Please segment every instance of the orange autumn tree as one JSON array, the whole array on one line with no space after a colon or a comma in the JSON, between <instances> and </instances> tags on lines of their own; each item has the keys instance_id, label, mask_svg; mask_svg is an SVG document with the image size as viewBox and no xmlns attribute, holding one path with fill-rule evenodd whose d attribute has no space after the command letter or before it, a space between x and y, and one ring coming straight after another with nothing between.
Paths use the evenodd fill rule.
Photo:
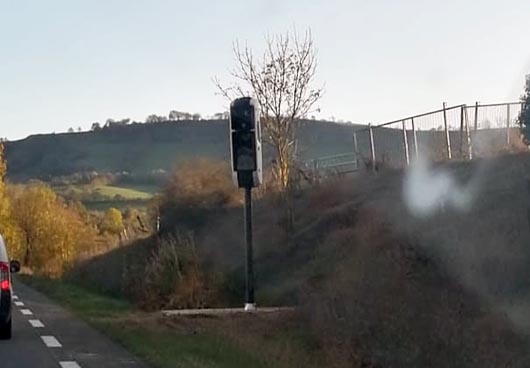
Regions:
<instances>
[{"instance_id":1,"label":"orange autumn tree","mask_svg":"<svg viewBox=\"0 0 530 368\"><path fill-rule=\"evenodd\" d=\"M21 260L24 266L31 268L34 272L53 277L60 276L73 261L78 252L83 248L83 244L93 238L93 231L83 220L79 212L74 208L67 206L62 199L56 195L50 187L42 183L32 183L28 185L11 186L8 191L11 201L13 218L19 229L22 236L20 248Z\"/></svg>"}]
</instances>

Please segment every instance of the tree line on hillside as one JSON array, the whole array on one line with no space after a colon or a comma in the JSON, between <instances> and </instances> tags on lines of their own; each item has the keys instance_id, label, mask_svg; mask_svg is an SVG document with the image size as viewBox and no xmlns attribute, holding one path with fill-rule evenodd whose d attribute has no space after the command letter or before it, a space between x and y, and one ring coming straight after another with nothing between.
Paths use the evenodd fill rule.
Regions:
<instances>
[{"instance_id":1,"label":"tree line on hillside","mask_svg":"<svg viewBox=\"0 0 530 368\"><path fill-rule=\"evenodd\" d=\"M171 110L167 116L163 115L152 114L146 117L145 121L142 122L138 121L133 121L129 118L120 119L118 120L110 118L106 120L104 124L97 122L92 123L90 130L93 131L97 131L109 128L126 126L132 124L154 124L167 122L190 121L199 121L204 120L202 115L199 113L191 113L174 110ZM220 120L224 120L228 119L228 112L220 112L214 114L206 119ZM68 132L71 133L75 132L74 128L69 128ZM78 132L83 131L79 127Z\"/></svg>"}]
</instances>

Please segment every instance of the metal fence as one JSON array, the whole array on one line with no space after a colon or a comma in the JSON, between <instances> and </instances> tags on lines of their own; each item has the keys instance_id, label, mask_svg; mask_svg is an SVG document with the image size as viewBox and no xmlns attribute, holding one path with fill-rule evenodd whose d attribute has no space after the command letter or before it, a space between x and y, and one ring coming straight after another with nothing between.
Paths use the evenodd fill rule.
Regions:
<instances>
[{"instance_id":1,"label":"metal fence","mask_svg":"<svg viewBox=\"0 0 530 368\"><path fill-rule=\"evenodd\" d=\"M343 154L318 158L319 159L310 160L303 163L302 171L311 173L312 180L317 181L321 178L342 175L352 173L359 169L358 164L359 164L358 155L354 153L350 153L346 154Z\"/></svg>"},{"instance_id":2,"label":"metal fence","mask_svg":"<svg viewBox=\"0 0 530 368\"><path fill-rule=\"evenodd\" d=\"M523 103L516 103L462 105L447 107L444 102L442 109L397 120L374 126L369 124L366 128L355 131L353 139L354 149L358 167L364 165L375 171L381 166L390 167L401 167L407 165L415 158L422 157L435 161L458 159L469 159L494 155L505 152L524 149L517 122Z\"/></svg>"}]
</instances>

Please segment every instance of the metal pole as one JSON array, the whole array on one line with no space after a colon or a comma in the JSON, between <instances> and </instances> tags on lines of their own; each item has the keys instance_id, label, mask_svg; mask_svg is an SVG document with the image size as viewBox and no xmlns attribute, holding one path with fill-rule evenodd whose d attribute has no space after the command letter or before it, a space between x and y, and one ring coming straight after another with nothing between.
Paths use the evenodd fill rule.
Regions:
<instances>
[{"instance_id":1,"label":"metal pole","mask_svg":"<svg viewBox=\"0 0 530 368\"><path fill-rule=\"evenodd\" d=\"M464 115L465 105L461 107L460 132L460 142L459 157L462 158L464 157L464 147L463 149L464 141Z\"/></svg>"},{"instance_id":2,"label":"metal pole","mask_svg":"<svg viewBox=\"0 0 530 368\"><path fill-rule=\"evenodd\" d=\"M478 129L478 118L479 106L479 102L477 101L475 105L475 109L474 124L474 130L477 131Z\"/></svg>"},{"instance_id":3,"label":"metal pole","mask_svg":"<svg viewBox=\"0 0 530 368\"><path fill-rule=\"evenodd\" d=\"M370 145L371 157L371 161L372 171L375 172L376 170L376 156L374 142L373 129L371 124L369 124L369 131Z\"/></svg>"},{"instance_id":4,"label":"metal pole","mask_svg":"<svg viewBox=\"0 0 530 368\"><path fill-rule=\"evenodd\" d=\"M359 170L359 156L358 151L359 153L358 146L357 133L355 132L354 131L353 136L354 152L356 165L356 169Z\"/></svg>"},{"instance_id":5,"label":"metal pole","mask_svg":"<svg viewBox=\"0 0 530 368\"><path fill-rule=\"evenodd\" d=\"M443 114L445 131L446 139L447 157L450 161L452 158L451 144L449 130L447 119L446 107L446 103L444 101L443 106Z\"/></svg>"},{"instance_id":6,"label":"metal pole","mask_svg":"<svg viewBox=\"0 0 530 368\"><path fill-rule=\"evenodd\" d=\"M407 133L406 128L406 121L404 120L402 121L403 133L403 141L404 145L405 157L406 164L407 166L410 164L409 149Z\"/></svg>"},{"instance_id":7,"label":"metal pole","mask_svg":"<svg viewBox=\"0 0 530 368\"><path fill-rule=\"evenodd\" d=\"M251 187L245 187L245 208L244 212L245 226L246 250L246 298L245 311L251 311L255 309L254 286L253 259L253 251L252 220L252 197L251 193L252 189Z\"/></svg>"},{"instance_id":8,"label":"metal pole","mask_svg":"<svg viewBox=\"0 0 530 368\"><path fill-rule=\"evenodd\" d=\"M467 106L464 106L465 120L466 142L467 140L467 158L471 161L473 157L472 150L472 144L470 131L469 122L469 118L467 110Z\"/></svg>"},{"instance_id":9,"label":"metal pole","mask_svg":"<svg viewBox=\"0 0 530 368\"><path fill-rule=\"evenodd\" d=\"M418 141L417 136L417 132L415 126L414 118L411 119L413 134L414 145L415 153L415 158L418 159L419 157Z\"/></svg>"},{"instance_id":10,"label":"metal pole","mask_svg":"<svg viewBox=\"0 0 530 368\"><path fill-rule=\"evenodd\" d=\"M507 143L508 147L510 144L510 118L511 120L510 113L510 104L507 104L507 136L506 134Z\"/></svg>"},{"instance_id":11,"label":"metal pole","mask_svg":"<svg viewBox=\"0 0 530 368\"><path fill-rule=\"evenodd\" d=\"M316 158L313 162L313 180L315 184L318 184L319 180L319 176L318 171L319 170L318 161Z\"/></svg>"}]
</instances>

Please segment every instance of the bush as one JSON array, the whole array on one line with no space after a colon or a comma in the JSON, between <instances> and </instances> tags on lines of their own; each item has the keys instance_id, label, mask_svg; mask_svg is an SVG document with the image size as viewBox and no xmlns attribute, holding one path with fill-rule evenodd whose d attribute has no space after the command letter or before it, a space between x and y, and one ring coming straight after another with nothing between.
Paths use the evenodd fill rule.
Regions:
<instances>
[{"instance_id":1,"label":"bush","mask_svg":"<svg viewBox=\"0 0 530 368\"><path fill-rule=\"evenodd\" d=\"M205 225L211 217L219 215L227 207L241 203L241 195L232 183L228 166L222 163L205 160L197 160L184 164L174 171L160 199L161 231L165 233L171 233L177 230L195 230Z\"/></svg>"},{"instance_id":2,"label":"bush","mask_svg":"<svg viewBox=\"0 0 530 368\"><path fill-rule=\"evenodd\" d=\"M120 235L124 231L124 227L122 215L120 211L115 208L109 208L105 213L103 217L99 226L101 233L106 233L114 235Z\"/></svg>"},{"instance_id":3,"label":"bush","mask_svg":"<svg viewBox=\"0 0 530 368\"><path fill-rule=\"evenodd\" d=\"M99 292L112 295L121 295L146 310L181 308L195 308L216 306L223 303L220 293L224 280L223 274L210 270L204 271L204 257L200 255L196 248L193 236L176 235L162 238L154 237L138 240L128 245L113 249L107 253L78 262L75 266L66 276L69 281Z\"/></svg>"},{"instance_id":4,"label":"bush","mask_svg":"<svg viewBox=\"0 0 530 368\"><path fill-rule=\"evenodd\" d=\"M207 283L192 236L179 236L164 238L153 252L147 263L144 274L144 283L142 289L144 293L143 298L144 302L143 306L149 309L162 307L166 309L177 308L201 308L212 304L212 293L208 290Z\"/></svg>"}]
</instances>

